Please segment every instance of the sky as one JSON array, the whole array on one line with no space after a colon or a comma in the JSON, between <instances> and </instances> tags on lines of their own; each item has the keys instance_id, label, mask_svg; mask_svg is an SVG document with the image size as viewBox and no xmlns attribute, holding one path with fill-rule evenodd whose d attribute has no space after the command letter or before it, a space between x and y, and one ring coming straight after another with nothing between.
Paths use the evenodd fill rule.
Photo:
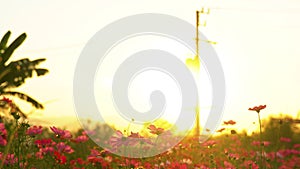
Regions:
<instances>
[{"instance_id":1,"label":"sky","mask_svg":"<svg viewBox=\"0 0 300 169\"><path fill-rule=\"evenodd\" d=\"M48 60L40 66L50 69L50 73L43 77L30 79L18 90L23 91L45 104L45 110L36 112L36 116L45 120L49 117L76 116L76 112L74 108L72 88L76 62L85 44L96 32L108 24L127 16L143 13L159 13L171 15L177 17L195 25L195 11L204 6L211 9L210 14L203 18L207 23L207 27L201 27L200 31L205 34L208 39L218 43L214 46L224 69L226 84L226 102L222 120L236 120L238 128L255 128L252 123L257 117L254 112L249 112L247 108L266 103L267 107L261 114L263 118L282 113L286 113L296 117L300 108L300 78L299 74L300 56L299 40L300 36L299 30L300 26L300 2L296 0L266 0L262 1L256 0L214 0L208 1L190 0L186 1L172 0L157 1L159 0L145 1L132 0L124 1L111 0L109 1L99 0L77 1L37 0L17 1L3 1L0 10L0 35L3 36L8 30L12 30L12 39L26 31L28 38L14 54L13 60L28 57L32 59L44 57ZM209 108L213 107L208 100L201 108L202 113L209 112ZM172 43L165 39L160 39L161 46L167 50L178 49L162 45ZM184 49L176 51L188 57L193 57L192 53ZM202 87L209 87L209 82L205 80L205 71L203 71ZM132 39L132 42L126 42L123 46L135 44L142 39ZM143 41L152 45L155 38ZM209 91L204 97L209 97ZM122 50L122 45L117 49ZM178 108L174 105L173 109Z\"/></svg>"}]
</instances>

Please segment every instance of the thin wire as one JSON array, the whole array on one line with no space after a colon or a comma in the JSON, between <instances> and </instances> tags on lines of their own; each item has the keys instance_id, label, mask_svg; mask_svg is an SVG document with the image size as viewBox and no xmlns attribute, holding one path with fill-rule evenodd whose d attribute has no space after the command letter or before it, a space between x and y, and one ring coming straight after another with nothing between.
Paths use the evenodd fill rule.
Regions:
<instances>
[{"instance_id":1,"label":"thin wire","mask_svg":"<svg viewBox=\"0 0 300 169\"><path fill-rule=\"evenodd\" d=\"M49 48L40 49L36 49L22 50L23 53L42 53L47 52L58 51L62 50L69 49L77 47L82 46L85 44L83 43L76 43L78 44L73 44L61 46Z\"/></svg>"},{"instance_id":2,"label":"thin wire","mask_svg":"<svg viewBox=\"0 0 300 169\"><path fill-rule=\"evenodd\" d=\"M282 14L283 12L286 13L295 13L300 14L300 9L295 8L283 9L260 9L256 8L258 9L252 8L231 8L215 7L209 7L209 9L218 10L230 10L232 12L240 11L241 12L265 12L274 13L278 13Z\"/></svg>"}]
</instances>

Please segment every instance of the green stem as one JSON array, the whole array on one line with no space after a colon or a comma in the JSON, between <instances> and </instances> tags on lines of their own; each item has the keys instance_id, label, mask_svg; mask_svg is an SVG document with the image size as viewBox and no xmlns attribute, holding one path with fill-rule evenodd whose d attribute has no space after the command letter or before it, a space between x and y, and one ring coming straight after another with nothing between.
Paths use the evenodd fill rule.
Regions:
<instances>
[{"instance_id":1,"label":"green stem","mask_svg":"<svg viewBox=\"0 0 300 169\"><path fill-rule=\"evenodd\" d=\"M260 130L260 146L261 150L260 148L261 153L260 158L260 163L262 167L263 164L263 148L262 137L262 133L261 120L259 112L258 113L259 124Z\"/></svg>"},{"instance_id":2,"label":"green stem","mask_svg":"<svg viewBox=\"0 0 300 169\"><path fill-rule=\"evenodd\" d=\"M279 141L281 133L281 128L282 122L280 121L278 133L276 141L275 154L275 159L274 157L275 161L274 164L274 168L278 168L277 158L277 154L279 147Z\"/></svg>"},{"instance_id":3,"label":"green stem","mask_svg":"<svg viewBox=\"0 0 300 169\"><path fill-rule=\"evenodd\" d=\"M18 120L16 120L17 134L17 140L18 138L17 143L17 153L18 161L17 159L18 163L18 168L20 168L20 144L21 140L20 139L21 135L19 131L19 127Z\"/></svg>"}]
</instances>

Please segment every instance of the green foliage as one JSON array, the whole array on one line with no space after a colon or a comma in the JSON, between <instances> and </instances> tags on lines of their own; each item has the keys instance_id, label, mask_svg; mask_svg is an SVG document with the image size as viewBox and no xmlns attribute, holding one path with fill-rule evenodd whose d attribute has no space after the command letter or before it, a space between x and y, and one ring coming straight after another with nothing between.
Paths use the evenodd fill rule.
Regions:
<instances>
[{"instance_id":1,"label":"green foliage","mask_svg":"<svg viewBox=\"0 0 300 169\"><path fill-rule=\"evenodd\" d=\"M33 77L33 73L39 76L45 75L49 71L46 69L36 67L42 62L46 60L45 58L36 59L32 61L27 58L9 62L9 60L16 49L23 43L26 38L26 34L24 33L17 38L10 44L8 43L11 33L9 30L3 37L0 42L0 95L7 95L16 97L21 99L27 102L32 104L35 108L43 108L43 105L37 101L26 94L14 91L11 91L12 88L16 88L20 86L25 83L26 79ZM17 110L21 111L18 107Z\"/></svg>"},{"instance_id":2,"label":"green foliage","mask_svg":"<svg viewBox=\"0 0 300 169\"><path fill-rule=\"evenodd\" d=\"M293 138L293 133L296 133L293 131L293 127L295 124L290 120L288 120L293 118L291 117L286 115L283 117L278 118L274 117L270 117L265 126L265 130L263 136L265 139L272 140L279 140L280 137Z\"/></svg>"}]
</instances>

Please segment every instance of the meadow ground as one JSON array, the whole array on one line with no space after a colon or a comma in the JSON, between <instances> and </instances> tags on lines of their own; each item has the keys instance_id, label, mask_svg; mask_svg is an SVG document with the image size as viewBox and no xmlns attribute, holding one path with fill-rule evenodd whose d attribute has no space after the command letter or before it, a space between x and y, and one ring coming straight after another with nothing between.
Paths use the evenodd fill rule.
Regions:
<instances>
[{"instance_id":1,"label":"meadow ground","mask_svg":"<svg viewBox=\"0 0 300 169\"><path fill-rule=\"evenodd\" d=\"M143 158L155 150L163 149L176 140L177 136L170 133L161 137L163 134L169 132L164 129L150 124L143 133L135 133L128 131L115 131L104 124L100 124L88 131L79 130L72 133L67 129L61 129L54 126L32 126L26 120L22 120L18 114L12 113L12 118L8 118L2 117L0 125L0 168L28 168L33 169L46 168L53 169L57 168L66 169L70 168L75 169L102 168L120 168L177 169L183 169L196 168L200 169L213 168L243 168L247 169L262 168L270 168L293 169L300 168L300 136L298 127L298 121L286 116L279 118L271 118L261 126L262 132L256 132L249 135L246 131L237 133L234 127L237 122L232 120L224 121L220 129L215 132L219 133L203 143L199 143L198 139L191 136L186 137L173 147L162 153L152 157ZM141 158L129 158L116 155L113 152L123 153L120 151L126 151L127 156L135 156L140 155ZM96 138L99 143L105 144L111 147L104 149L97 145L89 136ZM139 138L138 141L130 138ZM253 111L258 111L254 107Z\"/></svg>"}]
</instances>

